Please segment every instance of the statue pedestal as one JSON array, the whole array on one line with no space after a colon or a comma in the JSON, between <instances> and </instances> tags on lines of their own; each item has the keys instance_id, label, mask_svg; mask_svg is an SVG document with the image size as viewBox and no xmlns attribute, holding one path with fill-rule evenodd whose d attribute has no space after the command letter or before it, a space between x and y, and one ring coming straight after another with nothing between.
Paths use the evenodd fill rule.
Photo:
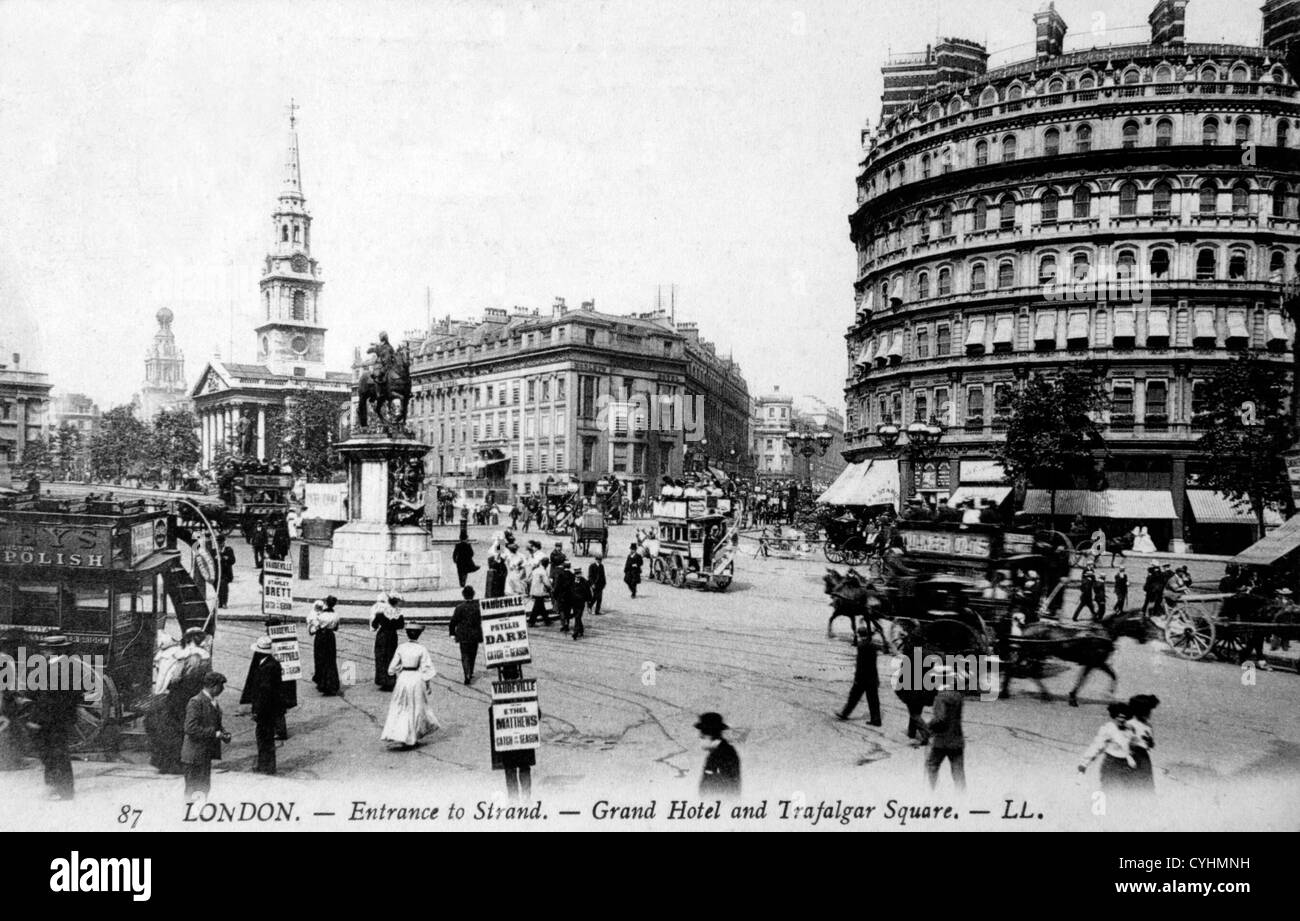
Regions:
<instances>
[{"instance_id":1,"label":"statue pedestal","mask_svg":"<svg viewBox=\"0 0 1300 921\"><path fill-rule=\"evenodd\" d=\"M423 459L428 447L412 438L362 432L337 447L348 463L348 522L334 532L332 547L325 552L323 579L328 587L396 592L436 590L441 582L441 554L430 546L427 532L417 525L401 522L411 510L400 502L411 502L423 488Z\"/></svg>"}]
</instances>

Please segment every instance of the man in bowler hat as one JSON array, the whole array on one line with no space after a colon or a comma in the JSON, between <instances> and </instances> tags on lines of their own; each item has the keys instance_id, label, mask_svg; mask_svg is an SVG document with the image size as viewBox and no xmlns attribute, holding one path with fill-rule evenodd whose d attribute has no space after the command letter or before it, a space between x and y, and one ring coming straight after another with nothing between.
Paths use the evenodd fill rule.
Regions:
<instances>
[{"instance_id":1,"label":"man in bowler hat","mask_svg":"<svg viewBox=\"0 0 1300 921\"><path fill-rule=\"evenodd\" d=\"M845 706L836 716L841 720L848 720L865 693L869 709L869 724L873 726L882 726L882 721L878 688L877 653L872 637L872 629L869 622L857 626L858 640L855 665L854 680Z\"/></svg>"},{"instance_id":2,"label":"man in bowler hat","mask_svg":"<svg viewBox=\"0 0 1300 921\"><path fill-rule=\"evenodd\" d=\"M202 691L187 703L181 759L184 766L185 786L185 799L189 801L199 796L206 797L210 791L212 761L221 759L222 743L230 743L231 735L223 729L221 709L216 700L225 689L226 677L217 671L204 674Z\"/></svg>"},{"instance_id":3,"label":"man in bowler hat","mask_svg":"<svg viewBox=\"0 0 1300 921\"><path fill-rule=\"evenodd\" d=\"M701 714L695 726L704 740L704 747L708 752L699 788L700 798L730 798L739 796L741 788L740 760L735 749L722 735L728 728L720 714L713 712Z\"/></svg>"}]
</instances>

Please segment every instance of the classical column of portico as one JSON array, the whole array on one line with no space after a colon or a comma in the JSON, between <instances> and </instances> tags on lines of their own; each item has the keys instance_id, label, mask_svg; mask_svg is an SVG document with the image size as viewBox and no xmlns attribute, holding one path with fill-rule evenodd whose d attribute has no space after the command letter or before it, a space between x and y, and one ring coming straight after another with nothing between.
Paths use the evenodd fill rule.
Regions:
<instances>
[{"instance_id":1,"label":"classical column of portico","mask_svg":"<svg viewBox=\"0 0 1300 921\"><path fill-rule=\"evenodd\" d=\"M265 406L258 403L257 410L257 441L256 454L259 462L265 462L266 458L266 447L265 443L266 425Z\"/></svg>"}]
</instances>

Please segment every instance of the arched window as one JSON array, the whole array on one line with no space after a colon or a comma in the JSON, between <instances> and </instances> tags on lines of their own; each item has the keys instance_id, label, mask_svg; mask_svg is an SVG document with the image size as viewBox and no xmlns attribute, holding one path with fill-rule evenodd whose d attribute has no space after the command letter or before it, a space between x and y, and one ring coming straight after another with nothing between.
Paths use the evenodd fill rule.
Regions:
<instances>
[{"instance_id":1,"label":"arched window","mask_svg":"<svg viewBox=\"0 0 1300 921\"><path fill-rule=\"evenodd\" d=\"M296 223L293 227L293 242L300 242L300 228Z\"/></svg>"},{"instance_id":2,"label":"arched window","mask_svg":"<svg viewBox=\"0 0 1300 921\"><path fill-rule=\"evenodd\" d=\"M1217 145L1219 142L1219 126L1217 118L1212 117L1208 117L1203 121L1202 130L1202 143L1205 145Z\"/></svg>"},{"instance_id":3,"label":"arched window","mask_svg":"<svg viewBox=\"0 0 1300 921\"><path fill-rule=\"evenodd\" d=\"M1275 218L1284 218L1288 217L1288 200L1290 197L1290 186L1284 182L1278 182L1273 189L1272 210L1272 216Z\"/></svg>"},{"instance_id":4,"label":"arched window","mask_svg":"<svg viewBox=\"0 0 1300 921\"><path fill-rule=\"evenodd\" d=\"M296 321L302 321L306 320L306 315L305 292L298 290L293 293L292 308L292 318Z\"/></svg>"},{"instance_id":5,"label":"arched window","mask_svg":"<svg viewBox=\"0 0 1300 921\"><path fill-rule=\"evenodd\" d=\"M988 162L988 142L982 139L975 144L975 166L985 166Z\"/></svg>"},{"instance_id":6,"label":"arched window","mask_svg":"<svg viewBox=\"0 0 1300 921\"><path fill-rule=\"evenodd\" d=\"M1247 187L1243 184L1235 184L1231 192L1232 212L1235 216L1244 216L1248 213L1249 203L1249 192Z\"/></svg>"},{"instance_id":7,"label":"arched window","mask_svg":"<svg viewBox=\"0 0 1300 921\"><path fill-rule=\"evenodd\" d=\"M941 235L945 237L953 235L953 221L954 213L951 206L945 206L942 211L940 220L941 228Z\"/></svg>"},{"instance_id":8,"label":"arched window","mask_svg":"<svg viewBox=\"0 0 1300 921\"><path fill-rule=\"evenodd\" d=\"M1083 90L1088 90L1096 88L1096 77L1090 72L1085 72L1079 77L1078 84L1078 89Z\"/></svg>"},{"instance_id":9,"label":"arched window","mask_svg":"<svg viewBox=\"0 0 1300 921\"><path fill-rule=\"evenodd\" d=\"M1133 85L1139 83L1140 79L1140 71L1135 67L1131 67L1123 73L1122 83L1125 85Z\"/></svg>"},{"instance_id":10,"label":"arched window","mask_svg":"<svg viewBox=\"0 0 1300 921\"><path fill-rule=\"evenodd\" d=\"M1075 148L1077 152L1089 152L1091 148L1092 131L1090 126L1086 124L1078 125L1075 137Z\"/></svg>"},{"instance_id":11,"label":"arched window","mask_svg":"<svg viewBox=\"0 0 1300 921\"><path fill-rule=\"evenodd\" d=\"M921 172L922 178L930 178L930 169L931 167L929 154L924 154L921 159Z\"/></svg>"},{"instance_id":12,"label":"arched window","mask_svg":"<svg viewBox=\"0 0 1300 921\"><path fill-rule=\"evenodd\" d=\"M1230 254L1228 270L1228 278L1234 280L1245 280L1247 273L1247 257L1244 251L1236 250Z\"/></svg>"},{"instance_id":13,"label":"arched window","mask_svg":"<svg viewBox=\"0 0 1300 921\"><path fill-rule=\"evenodd\" d=\"M1071 274L1074 280L1079 281L1083 281L1088 279L1091 273L1091 268L1089 254L1085 251L1080 251L1073 254L1071 268Z\"/></svg>"},{"instance_id":14,"label":"arched window","mask_svg":"<svg viewBox=\"0 0 1300 921\"><path fill-rule=\"evenodd\" d=\"M997 284L999 289L1007 289L1014 286L1014 266L1012 261L1005 260L999 263Z\"/></svg>"},{"instance_id":15,"label":"arched window","mask_svg":"<svg viewBox=\"0 0 1300 921\"><path fill-rule=\"evenodd\" d=\"M1047 129L1044 134L1044 156L1057 156L1060 152L1060 133L1057 128L1053 127Z\"/></svg>"},{"instance_id":16,"label":"arched window","mask_svg":"<svg viewBox=\"0 0 1300 921\"><path fill-rule=\"evenodd\" d=\"M926 212L923 211L919 213L917 221L918 225L918 236L921 243L926 243L930 240L931 224L931 216Z\"/></svg>"},{"instance_id":17,"label":"arched window","mask_svg":"<svg viewBox=\"0 0 1300 921\"><path fill-rule=\"evenodd\" d=\"M1196 266L1196 280L1214 280L1217 275L1217 261L1215 251L1211 249L1203 249L1198 252Z\"/></svg>"},{"instance_id":18,"label":"arched window","mask_svg":"<svg viewBox=\"0 0 1300 921\"><path fill-rule=\"evenodd\" d=\"M268 289L264 294L266 317L269 321L271 317L271 294Z\"/></svg>"},{"instance_id":19,"label":"arched window","mask_svg":"<svg viewBox=\"0 0 1300 921\"><path fill-rule=\"evenodd\" d=\"M969 290L973 293L978 293L986 290L986 270L983 263L977 263L971 267Z\"/></svg>"},{"instance_id":20,"label":"arched window","mask_svg":"<svg viewBox=\"0 0 1300 921\"><path fill-rule=\"evenodd\" d=\"M939 296L946 296L951 294L952 286L952 278L951 269L946 267L940 269L938 275L938 292Z\"/></svg>"},{"instance_id":21,"label":"arched window","mask_svg":"<svg viewBox=\"0 0 1300 921\"><path fill-rule=\"evenodd\" d=\"M1275 250L1271 255L1270 260L1270 280L1276 282L1282 280L1285 272L1285 255L1283 251L1279 250Z\"/></svg>"},{"instance_id":22,"label":"arched window","mask_svg":"<svg viewBox=\"0 0 1300 921\"><path fill-rule=\"evenodd\" d=\"M1122 147L1127 148L1133 148L1137 146L1139 138L1140 126L1136 120L1129 120L1124 123L1122 130Z\"/></svg>"},{"instance_id":23,"label":"arched window","mask_svg":"<svg viewBox=\"0 0 1300 921\"><path fill-rule=\"evenodd\" d=\"M929 298L930 294L930 286L928 272L921 271L916 275L916 295L918 300L924 300Z\"/></svg>"},{"instance_id":24,"label":"arched window","mask_svg":"<svg viewBox=\"0 0 1300 921\"><path fill-rule=\"evenodd\" d=\"M1238 145L1245 144L1250 140L1251 128L1252 127L1250 119L1245 117L1240 117L1235 124L1235 140Z\"/></svg>"},{"instance_id":25,"label":"arched window","mask_svg":"<svg viewBox=\"0 0 1300 921\"><path fill-rule=\"evenodd\" d=\"M950 101L947 111L949 115L959 114L962 110L963 106L963 102L961 96L954 96Z\"/></svg>"},{"instance_id":26,"label":"arched window","mask_svg":"<svg viewBox=\"0 0 1300 921\"><path fill-rule=\"evenodd\" d=\"M1008 101L1015 101L1021 99L1023 95L1023 87L1018 83L1011 85L1008 91L1007 96Z\"/></svg>"},{"instance_id":27,"label":"arched window","mask_svg":"<svg viewBox=\"0 0 1300 921\"><path fill-rule=\"evenodd\" d=\"M1167 277L1170 267L1171 259L1169 250L1161 248L1156 248L1151 251L1149 261L1150 272L1153 278L1163 278Z\"/></svg>"},{"instance_id":28,"label":"arched window","mask_svg":"<svg viewBox=\"0 0 1300 921\"><path fill-rule=\"evenodd\" d=\"M1152 193L1152 215L1168 217L1171 212L1172 188L1168 182L1161 180L1154 185Z\"/></svg>"},{"instance_id":29,"label":"arched window","mask_svg":"<svg viewBox=\"0 0 1300 921\"><path fill-rule=\"evenodd\" d=\"M1040 284L1051 284L1056 282L1057 278L1057 262L1055 254L1046 254L1040 258L1038 272L1038 279Z\"/></svg>"},{"instance_id":30,"label":"arched window","mask_svg":"<svg viewBox=\"0 0 1300 921\"><path fill-rule=\"evenodd\" d=\"M1006 135L1002 142L1002 162L1015 161L1017 152L1017 141L1015 135Z\"/></svg>"},{"instance_id":31,"label":"arched window","mask_svg":"<svg viewBox=\"0 0 1300 921\"><path fill-rule=\"evenodd\" d=\"M1042 223L1049 224L1057 223L1059 210L1059 195L1055 189L1049 189L1043 194L1042 201Z\"/></svg>"},{"instance_id":32,"label":"arched window","mask_svg":"<svg viewBox=\"0 0 1300 921\"><path fill-rule=\"evenodd\" d=\"M1244 82L1249 80L1249 70L1244 64L1238 64L1231 69L1229 79L1233 82Z\"/></svg>"},{"instance_id":33,"label":"arched window","mask_svg":"<svg viewBox=\"0 0 1300 921\"><path fill-rule=\"evenodd\" d=\"M973 224L974 230L979 231L986 229L987 223L987 202L982 198L976 198L973 208Z\"/></svg>"},{"instance_id":34,"label":"arched window","mask_svg":"<svg viewBox=\"0 0 1300 921\"><path fill-rule=\"evenodd\" d=\"M1009 195L1004 195L1000 204L1000 228L1004 230L1009 230L1015 228L1016 208L1016 202L1013 196Z\"/></svg>"},{"instance_id":35,"label":"arched window","mask_svg":"<svg viewBox=\"0 0 1300 921\"><path fill-rule=\"evenodd\" d=\"M1203 183L1199 191L1199 210L1202 215L1214 215L1217 211L1217 188L1211 180Z\"/></svg>"},{"instance_id":36,"label":"arched window","mask_svg":"<svg viewBox=\"0 0 1300 921\"><path fill-rule=\"evenodd\" d=\"M1218 80L1218 72L1216 67L1211 63L1206 63L1199 72L1199 79L1204 82L1214 82Z\"/></svg>"},{"instance_id":37,"label":"arched window","mask_svg":"<svg viewBox=\"0 0 1300 921\"><path fill-rule=\"evenodd\" d=\"M1081 184L1074 189L1073 198L1073 204L1072 217L1077 220L1091 217L1091 190L1086 184Z\"/></svg>"},{"instance_id":38,"label":"arched window","mask_svg":"<svg viewBox=\"0 0 1300 921\"><path fill-rule=\"evenodd\" d=\"M1137 206L1138 188L1136 183L1130 181L1122 184L1119 191L1119 212L1120 216L1135 216L1137 212Z\"/></svg>"},{"instance_id":39,"label":"arched window","mask_svg":"<svg viewBox=\"0 0 1300 921\"><path fill-rule=\"evenodd\" d=\"M1156 125L1156 147L1166 147L1171 146L1173 131L1173 122L1169 119L1165 118L1159 120Z\"/></svg>"},{"instance_id":40,"label":"arched window","mask_svg":"<svg viewBox=\"0 0 1300 921\"><path fill-rule=\"evenodd\" d=\"M282 242L289 242L289 229L287 224L282 225Z\"/></svg>"},{"instance_id":41,"label":"arched window","mask_svg":"<svg viewBox=\"0 0 1300 921\"><path fill-rule=\"evenodd\" d=\"M1137 261L1135 251L1128 249L1124 249L1119 252L1116 257L1116 274L1119 279L1131 279L1135 277Z\"/></svg>"},{"instance_id":42,"label":"arched window","mask_svg":"<svg viewBox=\"0 0 1300 921\"><path fill-rule=\"evenodd\" d=\"M1160 83L1168 83L1172 82L1174 74L1173 69L1167 64L1162 64L1155 70L1155 82Z\"/></svg>"},{"instance_id":43,"label":"arched window","mask_svg":"<svg viewBox=\"0 0 1300 921\"><path fill-rule=\"evenodd\" d=\"M1050 94L1057 94L1065 91L1065 83L1063 79L1059 77L1055 77L1050 80L1047 87L1047 92Z\"/></svg>"},{"instance_id":44,"label":"arched window","mask_svg":"<svg viewBox=\"0 0 1300 921\"><path fill-rule=\"evenodd\" d=\"M1276 128L1275 145L1278 147L1286 147L1289 143L1289 122L1285 119L1281 119L1277 124Z\"/></svg>"},{"instance_id":45,"label":"arched window","mask_svg":"<svg viewBox=\"0 0 1300 921\"><path fill-rule=\"evenodd\" d=\"M984 89L979 98L979 102L980 106L989 106L998 103L998 95L997 91L994 87L990 86Z\"/></svg>"}]
</instances>

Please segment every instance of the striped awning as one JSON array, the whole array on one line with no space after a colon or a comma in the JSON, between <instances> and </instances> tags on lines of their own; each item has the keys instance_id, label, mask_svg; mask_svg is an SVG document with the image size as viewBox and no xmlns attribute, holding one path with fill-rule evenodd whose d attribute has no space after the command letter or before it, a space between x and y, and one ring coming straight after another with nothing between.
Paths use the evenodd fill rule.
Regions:
<instances>
[{"instance_id":1,"label":"striped awning","mask_svg":"<svg viewBox=\"0 0 1300 921\"><path fill-rule=\"evenodd\" d=\"M1267 566L1276 562L1300 547L1300 515L1296 515L1233 558L1233 562L1241 564Z\"/></svg>"},{"instance_id":2,"label":"striped awning","mask_svg":"<svg viewBox=\"0 0 1300 921\"><path fill-rule=\"evenodd\" d=\"M1035 343L1050 343L1055 344L1056 338L1056 310L1043 310L1036 314L1034 339Z\"/></svg>"},{"instance_id":3,"label":"striped awning","mask_svg":"<svg viewBox=\"0 0 1300 921\"><path fill-rule=\"evenodd\" d=\"M1148 313L1147 322L1147 338L1169 338L1168 311L1161 309L1153 309Z\"/></svg>"},{"instance_id":4,"label":"striped awning","mask_svg":"<svg viewBox=\"0 0 1300 921\"><path fill-rule=\"evenodd\" d=\"M1013 342L1013 318L1009 316L997 317L995 324L994 341L995 347L999 345L1005 345L1010 346Z\"/></svg>"},{"instance_id":5,"label":"striped awning","mask_svg":"<svg viewBox=\"0 0 1300 921\"><path fill-rule=\"evenodd\" d=\"M1098 491L1064 489L1056 491L1055 512L1057 516L1081 515L1086 518L1175 520L1177 517L1170 492L1162 490L1114 490ZM1030 514L1048 515L1052 513L1052 495L1049 490L1031 489L1027 491L1023 511Z\"/></svg>"},{"instance_id":6,"label":"striped awning","mask_svg":"<svg viewBox=\"0 0 1300 921\"><path fill-rule=\"evenodd\" d=\"M1216 341L1217 337L1214 314L1213 310L1200 309L1195 312L1194 321L1195 328L1194 339Z\"/></svg>"},{"instance_id":7,"label":"striped awning","mask_svg":"<svg viewBox=\"0 0 1300 921\"><path fill-rule=\"evenodd\" d=\"M1135 316L1133 310L1117 310L1115 314L1114 338L1119 339L1130 339L1135 338L1136 334L1135 325Z\"/></svg>"},{"instance_id":8,"label":"striped awning","mask_svg":"<svg viewBox=\"0 0 1300 921\"><path fill-rule=\"evenodd\" d=\"M888 357L891 362L901 362L903 355L903 331L897 330L893 333L888 353Z\"/></svg>"},{"instance_id":9,"label":"striped awning","mask_svg":"<svg viewBox=\"0 0 1300 921\"><path fill-rule=\"evenodd\" d=\"M1249 341L1250 335L1247 327L1245 314L1241 311L1232 311L1228 313L1228 318L1227 340Z\"/></svg>"},{"instance_id":10,"label":"striped awning","mask_svg":"<svg viewBox=\"0 0 1300 921\"><path fill-rule=\"evenodd\" d=\"M1285 328L1283 317L1280 313L1269 313L1267 321L1267 328L1268 332L1267 336L1269 344L1278 342L1285 343L1288 339Z\"/></svg>"},{"instance_id":11,"label":"striped awning","mask_svg":"<svg viewBox=\"0 0 1300 921\"><path fill-rule=\"evenodd\" d=\"M1068 319L1067 336L1067 341L1073 342L1080 341L1087 342L1088 338L1088 314L1084 312L1075 312L1070 314Z\"/></svg>"},{"instance_id":12,"label":"striped awning","mask_svg":"<svg viewBox=\"0 0 1300 921\"><path fill-rule=\"evenodd\" d=\"M1224 494L1209 490L1188 489L1186 495L1194 517L1198 524L1229 524L1254 525L1258 522L1246 499L1238 503ZM1265 525L1274 526L1282 523L1281 516L1273 509L1265 508Z\"/></svg>"},{"instance_id":13,"label":"striped awning","mask_svg":"<svg viewBox=\"0 0 1300 921\"><path fill-rule=\"evenodd\" d=\"M1009 486L975 485L971 486L960 486L952 493L947 502L949 507L956 508L963 502L969 500L982 500L998 505L1002 504L1009 497L1013 487Z\"/></svg>"},{"instance_id":14,"label":"striped awning","mask_svg":"<svg viewBox=\"0 0 1300 921\"><path fill-rule=\"evenodd\" d=\"M875 349L875 339L867 339L863 344L854 363L859 366L867 366L871 363Z\"/></svg>"},{"instance_id":15,"label":"striped awning","mask_svg":"<svg viewBox=\"0 0 1300 921\"><path fill-rule=\"evenodd\" d=\"M897 509L899 491L899 475L897 462L892 460L877 460L849 464L817 501L822 504L845 506L870 506L889 505Z\"/></svg>"},{"instance_id":16,"label":"striped awning","mask_svg":"<svg viewBox=\"0 0 1300 921\"><path fill-rule=\"evenodd\" d=\"M965 342L965 347L967 351L978 349L982 350L984 347L986 323L986 319L981 317L977 317L969 320Z\"/></svg>"}]
</instances>

